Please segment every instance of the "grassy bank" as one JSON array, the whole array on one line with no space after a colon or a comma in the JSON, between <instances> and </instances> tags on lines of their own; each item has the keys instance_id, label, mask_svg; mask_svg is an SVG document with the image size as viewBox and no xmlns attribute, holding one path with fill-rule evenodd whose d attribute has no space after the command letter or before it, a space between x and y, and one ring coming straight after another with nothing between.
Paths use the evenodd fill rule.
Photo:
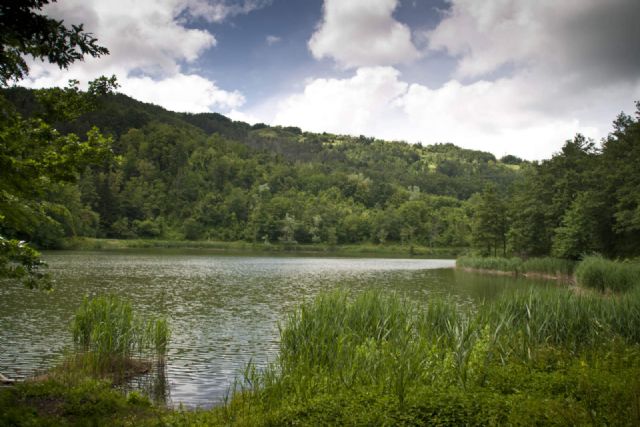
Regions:
<instances>
[{"instance_id":1,"label":"grassy bank","mask_svg":"<svg viewBox=\"0 0 640 427\"><path fill-rule=\"evenodd\" d=\"M572 276L575 266L575 262L568 260L548 257L538 258L523 259L515 257L511 258L493 257L477 257L463 256L456 259L456 267L465 269L480 270L490 272L492 271L517 275L541 276L551 278L566 279Z\"/></svg>"},{"instance_id":2,"label":"grassy bank","mask_svg":"<svg viewBox=\"0 0 640 427\"><path fill-rule=\"evenodd\" d=\"M455 248L451 247L435 248L417 245L385 244L360 244L331 246L324 244L317 244L253 243L242 241L229 242L219 241L192 241L145 239L108 239L86 238L66 239L61 248L68 250L110 250L133 249L191 249L206 250L215 253L299 254L301 255L334 256L411 257L454 257L463 252L466 248Z\"/></svg>"}]
</instances>

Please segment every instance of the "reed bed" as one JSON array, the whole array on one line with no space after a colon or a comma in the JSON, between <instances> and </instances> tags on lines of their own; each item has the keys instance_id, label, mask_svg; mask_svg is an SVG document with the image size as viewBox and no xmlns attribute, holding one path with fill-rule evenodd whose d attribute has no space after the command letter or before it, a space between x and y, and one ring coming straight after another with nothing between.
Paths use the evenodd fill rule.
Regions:
<instances>
[{"instance_id":1,"label":"reed bed","mask_svg":"<svg viewBox=\"0 0 640 427\"><path fill-rule=\"evenodd\" d=\"M75 362L92 374L102 376L107 375L119 377L126 376L148 370L153 361L163 365L171 332L165 319L154 319L146 320L136 315L130 303L115 296L103 296L92 299L85 299L76 313L71 326L76 352Z\"/></svg>"},{"instance_id":2,"label":"reed bed","mask_svg":"<svg viewBox=\"0 0 640 427\"><path fill-rule=\"evenodd\" d=\"M573 273L575 266L575 262L568 260L556 258L546 257L523 259L515 257L511 258L495 257L459 257L456 261L457 268L465 268L481 270L486 270L510 273L517 275L520 274L536 274L561 278L570 277Z\"/></svg>"},{"instance_id":3,"label":"reed bed","mask_svg":"<svg viewBox=\"0 0 640 427\"><path fill-rule=\"evenodd\" d=\"M459 268L465 268L483 270L489 270L512 273L516 274L522 262L522 260L518 258L488 257L475 257L465 256L457 258L456 265Z\"/></svg>"},{"instance_id":4,"label":"reed bed","mask_svg":"<svg viewBox=\"0 0 640 427\"><path fill-rule=\"evenodd\" d=\"M353 296L343 291L322 294L290 315L281 327L280 357L264 371L248 365L242 387L234 391L229 402L220 409L209 414L217 423L300 424L503 424L552 423L563 420L560 424L613 424L640 421L640 414L633 411L640 387L640 380L635 380L640 370L640 292L632 292L616 298L577 294L566 289L533 289L505 294L494 302L475 307L457 305L445 299L434 298L421 305L408 302L397 294L372 291Z\"/></svg>"},{"instance_id":5,"label":"reed bed","mask_svg":"<svg viewBox=\"0 0 640 427\"><path fill-rule=\"evenodd\" d=\"M637 286L640 282L640 263L636 262L622 261L612 261L599 256L587 256L579 264L576 270L576 278L579 284L586 287L604 291L625 292Z\"/></svg>"},{"instance_id":6,"label":"reed bed","mask_svg":"<svg viewBox=\"0 0 640 427\"><path fill-rule=\"evenodd\" d=\"M518 272L523 273L536 273L561 277L567 277L572 275L575 268L575 262L570 260L548 257L541 257L539 258L530 258L522 261L521 265L518 268Z\"/></svg>"}]
</instances>

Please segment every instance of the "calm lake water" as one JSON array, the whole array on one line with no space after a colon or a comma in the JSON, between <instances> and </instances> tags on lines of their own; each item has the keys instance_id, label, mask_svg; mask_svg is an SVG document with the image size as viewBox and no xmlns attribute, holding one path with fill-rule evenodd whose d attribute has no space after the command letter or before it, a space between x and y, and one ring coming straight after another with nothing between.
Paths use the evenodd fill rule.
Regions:
<instances>
[{"instance_id":1,"label":"calm lake water","mask_svg":"<svg viewBox=\"0 0 640 427\"><path fill-rule=\"evenodd\" d=\"M453 270L454 260L222 256L198 252L154 251L82 252L46 252L45 257L55 282L55 290L51 293L29 290L15 284L0 284L0 372L12 378L23 378L44 370L56 363L71 345L70 320L85 295L114 294L129 298L140 313L166 316L173 328L165 374L167 403L206 407L219 403L248 361L263 365L278 355L278 322L299 304L324 290L343 288L359 291L373 288L393 290L413 300L422 301L435 294L450 296L453 302L468 303L493 299L505 289L532 283L508 277L478 275Z\"/></svg>"}]
</instances>

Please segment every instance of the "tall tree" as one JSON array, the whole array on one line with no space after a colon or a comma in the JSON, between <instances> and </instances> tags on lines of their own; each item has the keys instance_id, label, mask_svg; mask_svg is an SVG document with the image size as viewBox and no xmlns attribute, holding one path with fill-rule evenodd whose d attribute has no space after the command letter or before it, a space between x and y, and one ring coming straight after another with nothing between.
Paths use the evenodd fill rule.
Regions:
<instances>
[{"instance_id":1,"label":"tall tree","mask_svg":"<svg viewBox=\"0 0 640 427\"><path fill-rule=\"evenodd\" d=\"M504 255L506 255L506 242L508 226L507 209L503 197L499 194L495 185L487 185L483 191L472 201L473 207L473 216L472 239L475 247L479 249L484 255L497 255L499 250Z\"/></svg>"}]
</instances>

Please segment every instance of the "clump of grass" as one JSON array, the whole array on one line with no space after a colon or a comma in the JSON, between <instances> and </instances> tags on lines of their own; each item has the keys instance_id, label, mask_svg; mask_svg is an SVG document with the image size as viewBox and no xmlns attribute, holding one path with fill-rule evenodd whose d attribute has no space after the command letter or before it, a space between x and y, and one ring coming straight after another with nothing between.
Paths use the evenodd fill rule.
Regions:
<instances>
[{"instance_id":1,"label":"clump of grass","mask_svg":"<svg viewBox=\"0 0 640 427\"><path fill-rule=\"evenodd\" d=\"M466 256L457 258L456 262L456 266L460 268L467 268L485 270L491 270L496 271L516 273L521 265L522 260L518 258L488 257L474 257Z\"/></svg>"},{"instance_id":2,"label":"clump of grass","mask_svg":"<svg viewBox=\"0 0 640 427\"><path fill-rule=\"evenodd\" d=\"M104 296L91 299L86 298L74 317L71 327L74 342L80 363L93 374L102 375L124 375L130 370L144 370L146 365L154 359L163 362L167 349L167 344L170 334L166 320L162 319L150 320L145 320L136 315L130 303L115 296Z\"/></svg>"},{"instance_id":3,"label":"clump of grass","mask_svg":"<svg viewBox=\"0 0 640 427\"><path fill-rule=\"evenodd\" d=\"M555 276L562 276L566 277L572 275L575 265L573 261L564 259L548 257L542 257L540 258L530 258L522 261L522 262L518 269L521 273L537 273Z\"/></svg>"},{"instance_id":4,"label":"clump of grass","mask_svg":"<svg viewBox=\"0 0 640 427\"><path fill-rule=\"evenodd\" d=\"M640 264L628 262L612 261L599 256L587 256L579 263L575 273L578 284L601 291L610 290L616 292L624 292L631 289L640 283Z\"/></svg>"}]
</instances>

